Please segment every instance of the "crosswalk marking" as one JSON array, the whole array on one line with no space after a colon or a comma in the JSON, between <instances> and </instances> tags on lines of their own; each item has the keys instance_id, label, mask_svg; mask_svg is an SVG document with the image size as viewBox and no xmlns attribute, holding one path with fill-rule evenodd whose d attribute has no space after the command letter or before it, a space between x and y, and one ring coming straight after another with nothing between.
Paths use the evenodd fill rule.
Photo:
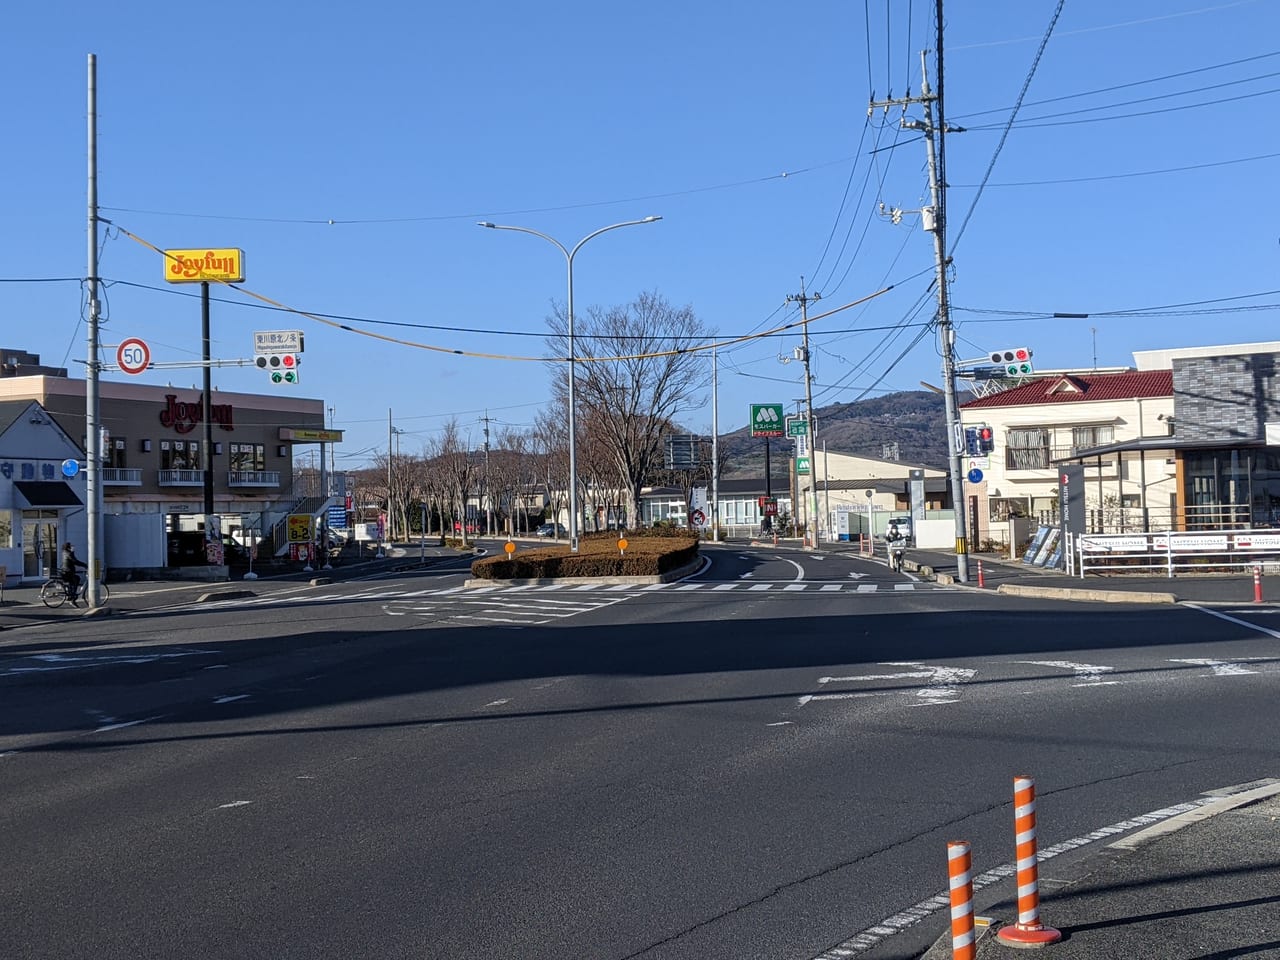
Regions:
<instances>
[{"instance_id":1,"label":"crosswalk marking","mask_svg":"<svg viewBox=\"0 0 1280 960\"><path fill-rule=\"evenodd\" d=\"M881 593L937 589L932 584L906 583L791 581L747 581L728 582L708 581L678 581L667 583L575 583L571 582L520 584L486 583L481 586L460 586L408 589L389 589L385 586L348 593L333 592L312 593L303 588L292 588L285 592L183 605L188 609L202 610L239 607L340 602L382 601L400 606L409 601L470 601L485 597L523 597L528 603L552 603L556 596L609 594L611 601L664 592L695 593L701 591L747 593L764 592L848 594L867 595Z\"/></svg>"}]
</instances>

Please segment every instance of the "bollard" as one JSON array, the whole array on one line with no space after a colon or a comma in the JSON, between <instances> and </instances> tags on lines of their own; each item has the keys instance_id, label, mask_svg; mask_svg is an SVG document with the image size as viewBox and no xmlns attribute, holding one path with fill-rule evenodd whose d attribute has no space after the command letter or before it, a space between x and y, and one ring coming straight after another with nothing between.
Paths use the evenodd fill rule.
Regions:
<instances>
[{"instance_id":1,"label":"bollard","mask_svg":"<svg viewBox=\"0 0 1280 960\"><path fill-rule=\"evenodd\" d=\"M948 842L947 848L951 917L952 960L974 960L976 952L972 898L971 845L965 841Z\"/></svg>"},{"instance_id":2,"label":"bollard","mask_svg":"<svg viewBox=\"0 0 1280 960\"><path fill-rule=\"evenodd\" d=\"M1262 570L1261 565L1254 565L1253 570L1254 596L1254 603L1260 603L1263 601L1261 580Z\"/></svg>"},{"instance_id":3,"label":"bollard","mask_svg":"<svg viewBox=\"0 0 1280 960\"><path fill-rule=\"evenodd\" d=\"M981 589L985 587L983 564L981 559L977 560L978 580L978 587Z\"/></svg>"},{"instance_id":4,"label":"bollard","mask_svg":"<svg viewBox=\"0 0 1280 960\"><path fill-rule=\"evenodd\" d=\"M1038 874L1034 780L1029 777L1016 777L1014 783L1015 831L1016 837L1016 874L1018 919L1016 923L1002 927L997 934L998 938L1007 945L1015 947L1039 947L1061 940L1061 932L1040 922L1039 913Z\"/></svg>"}]
</instances>

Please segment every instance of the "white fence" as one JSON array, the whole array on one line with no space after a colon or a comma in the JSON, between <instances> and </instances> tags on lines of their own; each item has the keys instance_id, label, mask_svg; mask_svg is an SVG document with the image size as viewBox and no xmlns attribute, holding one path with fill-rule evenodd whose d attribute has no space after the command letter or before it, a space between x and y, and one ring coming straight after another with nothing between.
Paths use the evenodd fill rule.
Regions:
<instances>
[{"instance_id":1,"label":"white fence","mask_svg":"<svg viewBox=\"0 0 1280 960\"><path fill-rule=\"evenodd\" d=\"M1265 566L1269 572L1280 565L1280 529L1259 530L1169 531L1157 533L1109 534L1089 534L1077 536L1068 554L1075 567L1071 572L1083 577L1090 573L1162 572L1172 579L1179 571L1211 572Z\"/></svg>"}]
</instances>

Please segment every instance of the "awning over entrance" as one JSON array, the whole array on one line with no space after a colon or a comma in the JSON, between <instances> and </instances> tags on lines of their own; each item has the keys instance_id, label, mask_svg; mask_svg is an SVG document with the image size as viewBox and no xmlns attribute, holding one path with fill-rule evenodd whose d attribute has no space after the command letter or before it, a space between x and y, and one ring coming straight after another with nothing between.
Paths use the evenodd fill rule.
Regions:
<instances>
[{"instance_id":1,"label":"awning over entrance","mask_svg":"<svg viewBox=\"0 0 1280 960\"><path fill-rule=\"evenodd\" d=\"M60 507L74 507L83 506L82 501L65 481L15 481L13 485L16 492L31 508Z\"/></svg>"}]
</instances>

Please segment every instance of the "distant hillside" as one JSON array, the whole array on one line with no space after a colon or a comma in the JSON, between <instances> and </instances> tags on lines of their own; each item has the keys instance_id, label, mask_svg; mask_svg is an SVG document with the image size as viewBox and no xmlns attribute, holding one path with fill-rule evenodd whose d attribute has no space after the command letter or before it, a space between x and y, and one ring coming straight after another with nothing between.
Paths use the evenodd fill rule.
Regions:
<instances>
[{"instance_id":1,"label":"distant hillside","mask_svg":"<svg viewBox=\"0 0 1280 960\"><path fill-rule=\"evenodd\" d=\"M905 391L853 403L828 405L814 410L819 454L824 440L829 452L889 459L885 446L897 442L897 460L944 468L948 464L944 396L926 391ZM728 478L760 477L764 475L765 440L751 438L748 426L720 438L726 457L723 477ZM793 444L785 439L773 439L771 443L771 473L776 477L785 477L787 456ZM961 404L968 394L961 394Z\"/></svg>"}]
</instances>

